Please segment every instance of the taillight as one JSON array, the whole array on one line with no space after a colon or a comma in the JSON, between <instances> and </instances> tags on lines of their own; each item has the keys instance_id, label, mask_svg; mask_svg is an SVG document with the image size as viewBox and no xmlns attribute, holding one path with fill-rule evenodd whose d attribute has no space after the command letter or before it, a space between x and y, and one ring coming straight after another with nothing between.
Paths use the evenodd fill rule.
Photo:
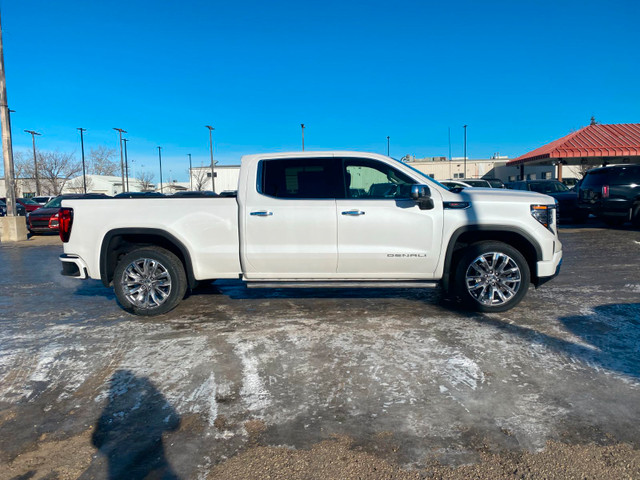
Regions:
<instances>
[{"instance_id":1,"label":"taillight","mask_svg":"<svg viewBox=\"0 0 640 480\"><path fill-rule=\"evenodd\" d=\"M61 239L64 243L68 242L70 235L72 227L73 219L73 208L61 208L58 215L59 223L59 234Z\"/></svg>"},{"instance_id":2,"label":"taillight","mask_svg":"<svg viewBox=\"0 0 640 480\"><path fill-rule=\"evenodd\" d=\"M49 221L49 228L51 229L58 228L59 226L59 222L58 217L59 219L59 214L57 213L51 217Z\"/></svg>"},{"instance_id":3,"label":"taillight","mask_svg":"<svg viewBox=\"0 0 640 480\"><path fill-rule=\"evenodd\" d=\"M607 185L603 185L602 188L602 198L609 198L609 186Z\"/></svg>"}]
</instances>

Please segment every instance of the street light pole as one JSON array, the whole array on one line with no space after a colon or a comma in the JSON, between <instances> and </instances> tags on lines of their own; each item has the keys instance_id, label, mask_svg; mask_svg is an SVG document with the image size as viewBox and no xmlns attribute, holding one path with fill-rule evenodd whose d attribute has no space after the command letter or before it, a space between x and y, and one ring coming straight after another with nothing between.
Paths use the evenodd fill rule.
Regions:
<instances>
[{"instance_id":1,"label":"street light pole","mask_svg":"<svg viewBox=\"0 0 640 480\"><path fill-rule=\"evenodd\" d=\"M128 166L127 147L127 143L129 140L125 138L124 140L123 138L124 148L125 169L126 179L126 191L129 192L129 177Z\"/></svg>"},{"instance_id":2,"label":"street light pole","mask_svg":"<svg viewBox=\"0 0 640 480\"><path fill-rule=\"evenodd\" d=\"M468 124L463 126L464 130L464 171L463 178L467 178L466 174L467 170L467 128Z\"/></svg>"},{"instance_id":3,"label":"street light pole","mask_svg":"<svg viewBox=\"0 0 640 480\"><path fill-rule=\"evenodd\" d=\"M390 136L385 137L387 138L387 156L390 156Z\"/></svg>"},{"instance_id":4,"label":"street light pole","mask_svg":"<svg viewBox=\"0 0 640 480\"><path fill-rule=\"evenodd\" d=\"M85 160L85 156L83 138L83 132L87 130L83 128L81 128L80 127L76 129L79 130L80 134L81 142L81 155L82 159L83 181L83 189L85 194L87 193L86 176Z\"/></svg>"},{"instance_id":5,"label":"street light pole","mask_svg":"<svg viewBox=\"0 0 640 480\"><path fill-rule=\"evenodd\" d=\"M121 156L121 176L122 188L122 192L124 192L125 185L124 170L123 144L122 139L122 133L127 133L126 131L120 128L116 128L114 127L113 129L119 132L120 158Z\"/></svg>"},{"instance_id":6,"label":"street light pole","mask_svg":"<svg viewBox=\"0 0 640 480\"><path fill-rule=\"evenodd\" d=\"M215 128L211 126L207 125L205 127L210 130L209 131L210 148L211 166L212 191L215 192L215 178L214 163L213 150L212 135L212 131L216 129Z\"/></svg>"},{"instance_id":7,"label":"street light pole","mask_svg":"<svg viewBox=\"0 0 640 480\"><path fill-rule=\"evenodd\" d=\"M10 111L8 105L6 87L6 80L4 64L2 37L2 30L0 25L0 107L1 129L2 145L4 165L5 189L7 201L7 216L17 217L17 210L15 197L14 170L11 129L10 124ZM4 241L6 235L2 235Z\"/></svg>"},{"instance_id":8,"label":"street light pole","mask_svg":"<svg viewBox=\"0 0 640 480\"><path fill-rule=\"evenodd\" d=\"M40 184L38 171L37 154L36 156L35 135L42 135L36 131L30 130L23 130L27 133L31 134L32 138L33 151L34 165L34 169L36 184L36 195L40 197Z\"/></svg>"},{"instance_id":9,"label":"street light pole","mask_svg":"<svg viewBox=\"0 0 640 480\"><path fill-rule=\"evenodd\" d=\"M193 191L192 166L192 156L189 152L188 156L189 160L189 167L190 185L190 191Z\"/></svg>"},{"instance_id":10,"label":"street light pole","mask_svg":"<svg viewBox=\"0 0 640 480\"><path fill-rule=\"evenodd\" d=\"M162 171L162 167L161 154L162 147L160 146L157 147L158 151L159 158L160 176L160 192L163 193Z\"/></svg>"},{"instance_id":11,"label":"street light pole","mask_svg":"<svg viewBox=\"0 0 640 480\"><path fill-rule=\"evenodd\" d=\"M304 140L304 132L305 126L302 122L301 126L302 134L302 151L306 150L305 149Z\"/></svg>"}]
</instances>

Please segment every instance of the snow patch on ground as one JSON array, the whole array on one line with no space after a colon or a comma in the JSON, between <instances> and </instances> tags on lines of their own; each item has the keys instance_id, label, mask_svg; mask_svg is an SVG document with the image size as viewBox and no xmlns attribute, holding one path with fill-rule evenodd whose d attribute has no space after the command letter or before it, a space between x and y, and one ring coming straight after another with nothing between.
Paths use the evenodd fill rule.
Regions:
<instances>
[{"instance_id":1,"label":"snow patch on ground","mask_svg":"<svg viewBox=\"0 0 640 480\"><path fill-rule=\"evenodd\" d=\"M263 416L266 410L271 404L271 395L266 386L260 374L261 364L264 359L256 352L257 346L256 342L246 342L236 343L234 350L240 359L242 364L243 376L243 384L240 392L242 396L243 401L250 412L259 416Z\"/></svg>"}]
</instances>

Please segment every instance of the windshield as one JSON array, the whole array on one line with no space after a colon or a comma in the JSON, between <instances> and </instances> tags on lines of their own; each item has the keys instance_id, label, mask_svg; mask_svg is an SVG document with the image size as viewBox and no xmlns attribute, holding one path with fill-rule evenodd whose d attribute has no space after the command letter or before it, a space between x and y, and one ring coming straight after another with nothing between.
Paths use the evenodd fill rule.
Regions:
<instances>
[{"instance_id":1,"label":"windshield","mask_svg":"<svg viewBox=\"0 0 640 480\"><path fill-rule=\"evenodd\" d=\"M25 204L32 205L39 205L38 203L29 198L21 198L17 200L19 200L23 203Z\"/></svg>"},{"instance_id":2,"label":"windshield","mask_svg":"<svg viewBox=\"0 0 640 480\"><path fill-rule=\"evenodd\" d=\"M504 188L504 185L502 181L498 179L487 179L487 182L494 188Z\"/></svg>"},{"instance_id":3,"label":"windshield","mask_svg":"<svg viewBox=\"0 0 640 480\"><path fill-rule=\"evenodd\" d=\"M44 205L44 208L60 208L61 206L61 202L63 199L63 197L56 197Z\"/></svg>"},{"instance_id":4,"label":"windshield","mask_svg":"<svg viewBox=\"0 0 640 480\"><path fill-rule=\"evenodd\" d=\"M488 182L484 180L465 179L464 182L468 184L473 187L486 187L486 188L490 187L490 186Z\"/></svg>"},{"instance_id":5,"label":"windshield","mask_svg":"<svg viewBox=\"0 0 640 480\"><path fill-rule=\"evenodd\" d=\"M569 189L567 186L560 182L546 182L542 183L530 183L530 190L540 193L546 194L553 193L567 192Z\"/></svg>"},{"instance_id":6,"label":"windshield","mask_svg":"<svg viewBox=\"0 0 640 480\"><path fill-rule=\"evenodd\" d=\"M407 167L413 171L414 172L434 183L444 189L448 190L449 188L445 186L433 178L413 167L407 163L401 161L397 159L390 157L388 157L395 161Z\"/></svg>"}]
</instances>

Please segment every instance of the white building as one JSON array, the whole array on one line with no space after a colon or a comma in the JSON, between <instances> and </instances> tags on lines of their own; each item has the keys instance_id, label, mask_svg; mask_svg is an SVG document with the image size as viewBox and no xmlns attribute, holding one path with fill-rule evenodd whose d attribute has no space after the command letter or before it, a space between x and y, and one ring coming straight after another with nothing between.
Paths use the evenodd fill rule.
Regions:
<instances>
[{"instance_id":1,"label":"white building","mask_svg":"<svg viewBox=\"0 0 640 480\"><path fill-rule=\"evenodd\" d=\"M127 188L123 189L121 176L86 175L87 189L87 193L103 193L110 196L123 192ZM69 180L66 184L62 193L84 193L83 176L79 176ZM144 191L144 185L139 179L129 178L128 187L128 191L135 192ZM150 191L154 191L156 187L155 184L149 184L146 190Z\"/></svg>"},{"instance_id":2,"label":"white building","mask_svg":"<svg viewBox=\"0 0 640 480\"><path fill-rule=\"evenodd\" d=\"M214 167L215 179L215 192L220 193L224 191L234 191L238 189L238 185L240 165L217 165ZM190 172L191 190L212 190L211 173L211 166L203 166L201 167L193 167Z\"/></svg>"}]
</instances>

